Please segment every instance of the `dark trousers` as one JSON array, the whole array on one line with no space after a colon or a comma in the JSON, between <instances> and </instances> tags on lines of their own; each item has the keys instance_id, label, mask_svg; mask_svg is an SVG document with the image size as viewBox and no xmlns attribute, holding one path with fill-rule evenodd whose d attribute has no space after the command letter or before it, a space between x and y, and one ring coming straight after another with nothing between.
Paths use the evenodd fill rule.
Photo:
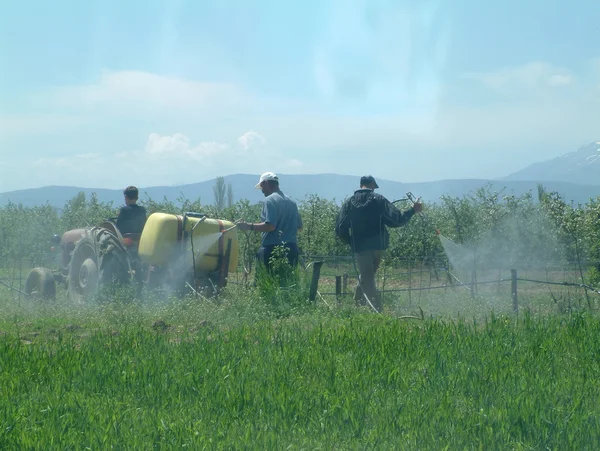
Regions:
<instances>
[{"instance_id":1,"label":"dark trousers","mask_svg":"<svg viewBox=\"0 0 600 451\"><path fill-rule=\"evenodd\" d=\"M354 253L359 273L359 280L355 292L354 300L360 305L368 305L367 299L377 311L382 312L382 302L376 287L376 273L379 268L382 259L383 251L379 250L368 250L359 252Z\"/></svg>"}]
</instances>

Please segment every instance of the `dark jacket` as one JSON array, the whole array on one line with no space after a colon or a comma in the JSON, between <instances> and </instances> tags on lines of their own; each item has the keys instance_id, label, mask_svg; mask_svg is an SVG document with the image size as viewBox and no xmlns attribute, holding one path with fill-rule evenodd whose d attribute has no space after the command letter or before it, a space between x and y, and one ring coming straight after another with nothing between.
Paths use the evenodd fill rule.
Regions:
<instances>
[{"instance_id":1,"label":"dark jacket","mask_svg":"<svg viewBox=\"0 0 600 451\"><path fill-rule=\"evenodd\" d=\"M145 208L136 204L131 205L126 205L121 207L119 213L116 223L116 225L122 235L129 233L141 233L145 225L147 217Z\"/></svg>"},{"instance_id":2,"label":"dark jacket","mask_svg":"<svg viewBox=\"0 0 600 451\"><path fill-rule=\"evenodd\" d=\"M399 210L383 196L370 189L359 189L348 199L344 202L336 221L336 235L345 242L351 246L354 252L359 252L367 250L386 250L389 245L389 233L386 227L399 227L404 225L411 219L415 212L412 208L404 212Z\"/></svg>"}]
</instances>

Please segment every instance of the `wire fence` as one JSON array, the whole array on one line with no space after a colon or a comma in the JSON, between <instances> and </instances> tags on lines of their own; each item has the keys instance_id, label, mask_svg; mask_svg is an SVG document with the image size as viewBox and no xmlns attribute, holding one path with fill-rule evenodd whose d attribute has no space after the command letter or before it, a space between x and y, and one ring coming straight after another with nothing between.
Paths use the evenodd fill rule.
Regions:
<instances>
[{"instance_id":1,"label":"wire fence","mask_svg":"<svg viewBox=\"0 0 600 451\"><path fill-rule=\"evenodd\" d=\"M515 261L506 266L480 264L467 268L454 268L446 259L421 256L407 259L383 259L377 274L376 282L383 301L403 303L408 306L416 306L428 301L427 297L434 293L445 296L452 294L472 297L494 297L512 300L513 309L517 310L519 298L527 305L527 300L536 297L559 303L585 302L590 308L598 304L600 292L588 275L589 268L600 268L600 261L591 260L573 261L547 261L543 262ZM320 298L334 297L338 299L351 298L358 283L358 272L352 256L342 255L315 255L301 257L301 266L306 268L313 262L321 262L316 291ZM0 286L20 297L23 293L25 281L30 268L27 261L5 262L0 271ZM242 262L237 270L229 275L229 283L243 285L253 278L253 274L246 274Z\"/></svg>"},{"instance_id":2,"label":"wire fence","mask_svg":"<svg viewBox=\"0 0 600 451\"><path fill-rule=\"evenodd\" d=\"M585 302L589 308L597 306L600 300L600 292L589 279L588 272L590 268L600 268L600 261L591 260L579 261L547 261L543 262L513 261L507 266L478 264L468 268L454 268L446 259L433 259L425 257L383 261L377 273L376 281L382 301L396 302L408 306L416 306L431 301L431 295L443 296L456 295L473 298L504 299L513 310L518 311L520 299L523 305L528 306L535 300L539 302L550 301L555 304L566 304L570 306ZM340 301L348 297L354 297L355 288L358 284L358 272L351 256L313 256L307 260L323 262L319 276L317 293L322 298L335 297Z\"/></svg>"}]
</instances>

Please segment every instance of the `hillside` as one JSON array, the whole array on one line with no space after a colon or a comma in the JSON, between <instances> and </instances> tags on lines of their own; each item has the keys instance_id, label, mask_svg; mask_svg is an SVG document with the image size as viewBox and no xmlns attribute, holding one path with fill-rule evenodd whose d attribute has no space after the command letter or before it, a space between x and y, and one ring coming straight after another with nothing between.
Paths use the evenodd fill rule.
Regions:
<instances>
[{"instance_id":1,"label":"hillside","mask_svg":"<svg viewBox=\"0 0 600 451\"><path fill-rule=\"evenodd\" d=\"M509 181L556 181L565 182L583 185L596 185L600 184L600 140L581 147L575 151L567 153L559 157L544 161L535 163L521 170L507 176L502 180Z\"/></svg>"},{"instance_id":2,"label":"hillside","mask_svg":"<svg viewBox=\"0 0 600 451\"><path fill-rule=\"evenodd\" d=\"M421 196L425 202L437 202L441 196L463 196L489 183L494 190L502 190L506 193L519 195L529 191L537 194L537 181L525 181L499 180L493 181L481 179L457 180L447 180L417 183L407 183L378 179L379 192L392 200L404 197L407 191L411 191L415 196ZM339 202L358 188L359 176L329 174L305 175L287 175L280 175L282 191L300 201L312 193ZM0 205L6 205L9 201L26 206L32 206L46 203L59 208L81 191L88 195L95 192L101 202L112 202L116 207L123 202L122 189L100 189L58 186L40 188L15 191L0 194ZM161 200L165 197L175 202L180 196L194 200L198 198L205 204L212 204L214 199L213 190L215 179L197 183L173 187L167 186L139 187L141 200L148 199ZM583 204L593 197L600 196L600 185L581 185L572 183L551 181L542 183L548 191L555 191L561 194L565 200ZM257 181L257 176L252 174L237 174L225 176L225 181L233 185L234 201L244 198L256 203L262 199L262 192L253 188Z\"/></svg>"}]
</instances>

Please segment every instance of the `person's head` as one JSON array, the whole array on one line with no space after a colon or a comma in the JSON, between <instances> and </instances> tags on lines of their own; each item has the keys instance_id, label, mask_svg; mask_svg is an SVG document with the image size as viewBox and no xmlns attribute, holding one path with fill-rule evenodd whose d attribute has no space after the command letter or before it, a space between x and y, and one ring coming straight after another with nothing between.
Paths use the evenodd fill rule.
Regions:
<instances>
[{"instance_id":1,"label":"person's head","mask_svg":"<svg viewBox=\"0 0 600 451\"><path fill-rule=\"evenodd\" d=\"M259 181L255 186L256 189L261 189L264 195L264 196L268 196L274 192L279 191L279 181L278 177L275 173L271 172L265 172L260 176Z\"/></svg>"},{"instance_id":2,"label":"person's head","mask_svg":"<svg viewBox=\"0 0 600 451\"><path fill-rule=\"evenodd\" d=\"M361 177L360 181L360 185L361 189L369 189L373 190L379 188L379 187L376 181L373 176L369 175L366 175Z\"/></svg>"},{"instance_id":3,"label":"person's head","mask_svg":"<svg viewBox=\"0 0 600 451\"><path fill-rule=\"evenodd\" d=\"M137 187L133 186L128 186L123 192L125 198L125 202L127 205L131 205L136 203L138 199L138 191Z\"/></svg>"}]
</instances>

